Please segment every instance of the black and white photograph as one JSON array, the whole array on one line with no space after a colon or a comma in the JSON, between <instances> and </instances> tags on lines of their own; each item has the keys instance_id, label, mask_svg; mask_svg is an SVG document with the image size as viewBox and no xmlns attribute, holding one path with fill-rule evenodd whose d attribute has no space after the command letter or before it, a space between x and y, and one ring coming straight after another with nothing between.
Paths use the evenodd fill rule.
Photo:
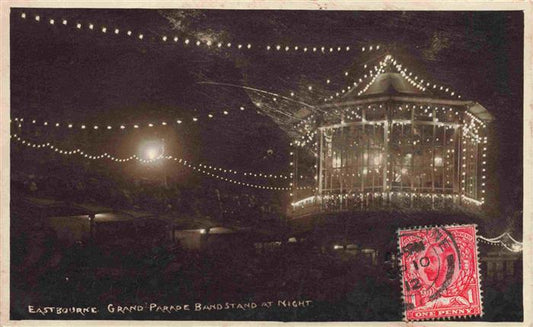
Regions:
<instances>
[{"instance_id":1,"label":"black and white photograph","mask_svg":"<svg viewBox=\"0 0 533 327\"><path fill-rule=\"evenodd\" d=\"M525 290L531 283L531 215L523 209L526 204L524 150L532 131L525 119L530 67L525 65L527 6L466 9L341 9L310 1L310 5L254 8L250 1L238 8L219 4L209 8L172 5L148 8L131 5L96 7L18 2L3 5L4 64L2 70L2 193L3 278L2 325L9 326L39 321L83 321L250 322L389 322L422 324L429 321L526 323L531 302Z\"/></svg>"}]
</instances>

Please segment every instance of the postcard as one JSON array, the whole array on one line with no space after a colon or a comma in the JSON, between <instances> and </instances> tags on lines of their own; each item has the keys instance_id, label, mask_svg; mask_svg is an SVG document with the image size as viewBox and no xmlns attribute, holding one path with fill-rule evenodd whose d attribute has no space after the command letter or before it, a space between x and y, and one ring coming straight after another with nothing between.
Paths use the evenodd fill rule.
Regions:
<instances>
[{"instance_id":1,"label":"postcard","mask_svg":"<svg viewBox=\"0 0 533 327\"><path fill-rule=\"evenodd\" d=\"M13 2L3 4L2 127L2 325L11 326L53 324L188 324L211 325L339 322L370 325L420 326L439 322L454 325L497 322L525 326L531 321L531 213L531 117L531 6L526 3L489 4L471 3L440 4L287 2L127 3Z\"/></svg>"}]
</instances>

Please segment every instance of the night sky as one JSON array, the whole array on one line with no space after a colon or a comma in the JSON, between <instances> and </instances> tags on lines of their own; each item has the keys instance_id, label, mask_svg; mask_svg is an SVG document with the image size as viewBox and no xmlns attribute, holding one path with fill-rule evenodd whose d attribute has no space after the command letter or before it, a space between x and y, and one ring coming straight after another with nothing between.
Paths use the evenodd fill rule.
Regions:
<instances>
[{"instance_id":1,"label":"night sky","mask_svg":"<svg viewBox=\"0 0 533 327\"><path fill-rule=\"evenodd\" d=\"M248 93L239 88L200 84L205 81L243 85L286 96L292 91L299 101L314 105L320 105L321 97L343 87L347 82L342 73L348 69L359 75L363 70L363 64L373 64L378 57L389 52L413 71L430 80L457 90L463 98L481 103L495 118L496 144L501 154L496 159L496 179L499 185L503 214L521 208L522 194L523 16L522 12L370 12L185 10L116 10L42 9L32 8L11 10L11 116L42 121L82 123L101 126L183 120L183 125L170 124L165 127L118 130L72 130L48 127L42 135L67 148L78 146L94 153L108 152L123 157L136 153L141 140L165 137L168 152L194 161L245 171L287 172L289 137L276 123L253 104ZM265 51L266 45L350 46L352 50L325 54L304 53L300 51ZM197 46L192 43L197 39L233 44L229 47ZM380 44L383 52L363 53L356 49ZM295 103L281 100L279 106L283 111L294 111ZM179 36L179 43L161 41L162 35ZM251 50L238 50L237 45L253 44ZM131 38L125 35L126 30L133 30ZM87 28L89 23L95 24L94 31ZM183 42L187 37L192 41L187 46ZM40 15L40 22L35 22L34 15ZM328 86L324 82L329 78L333 81ZM138 33L143 33L143 40L138 40ZM199 122L192 122L192 117L199 117ZM114 34L115 27L120 29L119 35ZM84 27L75 29L78 21ZM27 19L20 18L23 11Z\"/></svg>"}]
</instances>

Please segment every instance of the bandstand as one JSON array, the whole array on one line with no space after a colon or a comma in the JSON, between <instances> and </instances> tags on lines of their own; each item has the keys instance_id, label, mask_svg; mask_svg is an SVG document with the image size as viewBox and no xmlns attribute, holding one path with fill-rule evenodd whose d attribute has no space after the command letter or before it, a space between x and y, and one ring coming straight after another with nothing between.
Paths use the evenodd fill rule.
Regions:
<instances>
[{"instance_id":1,"label":"bandstand","mask_svg":"<svg viewBox=\"0 0 533 327\"><path fill-rule=\"evenodd\" d=\"M306 119L307 136L293 143L296 155L304 145L312 147L314 141L315 174L313 183L303 187L298 175L298 159L294 159L293 185L291 214L296 215L319 211L343 211L388 208L414 208L434 210L443 210L457 206L482 209L487 200L489 138L492 115L478 102L462 99L449 92L444 96L437 92L440 87L420 80L416 81L401 69L393 71L396 61L389 55L376 70L367 86L357 92L355 88L321 106L321 114Z\"/></svg>"}]
</instances>

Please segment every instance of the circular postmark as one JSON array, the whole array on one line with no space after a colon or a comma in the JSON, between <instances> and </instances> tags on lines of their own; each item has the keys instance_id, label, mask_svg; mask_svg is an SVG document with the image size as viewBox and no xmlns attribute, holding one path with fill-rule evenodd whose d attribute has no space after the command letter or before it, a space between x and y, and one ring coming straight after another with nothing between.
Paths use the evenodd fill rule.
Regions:
<instances>
[{"instance_id":1,"label":"circular postmark","mask_svg":"<svg viewBox=\"0 0 533 327\"><path fill-rule=\"evenodd\" d=\"M406 310L411 309L415 306L426 306L437 303L442 296L447 298L457 296L467 285L473 269L471 262L474 254L468 245L471 241L469 234L448 231L444 226L424 229L407 231L403 231L400 237L400 246L402 262L404 294L408 299Z\"/></svg>"}]
</instances>

